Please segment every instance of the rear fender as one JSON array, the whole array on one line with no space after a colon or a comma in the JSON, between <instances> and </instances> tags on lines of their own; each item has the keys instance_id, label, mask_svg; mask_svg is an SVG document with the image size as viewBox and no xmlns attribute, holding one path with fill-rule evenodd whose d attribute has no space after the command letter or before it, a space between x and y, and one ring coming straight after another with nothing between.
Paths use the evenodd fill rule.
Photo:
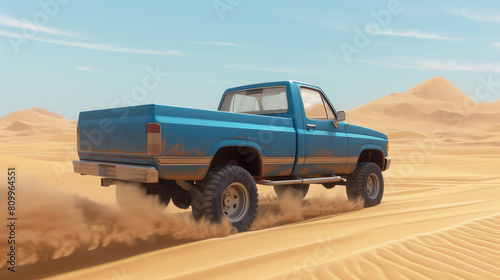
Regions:
<instances>
[{"instance_id":1,"label":"rear fender","mask_svg":"<svg viewBox=\"0 0 500 280\"><path fill-rule=\"evenodd\" d=\"M255 142L249 140L237 139L225 139L227 140L222 140L216 143L212 148L209 153L210 156L214 156L217 152L219 150L224 147L233 147L238 146L243 148L241 150L242 154L249 153L244 147L253 148L258 151L261 156L264 156L264 153L260 145Z\"/></svg>"}]
</instances>

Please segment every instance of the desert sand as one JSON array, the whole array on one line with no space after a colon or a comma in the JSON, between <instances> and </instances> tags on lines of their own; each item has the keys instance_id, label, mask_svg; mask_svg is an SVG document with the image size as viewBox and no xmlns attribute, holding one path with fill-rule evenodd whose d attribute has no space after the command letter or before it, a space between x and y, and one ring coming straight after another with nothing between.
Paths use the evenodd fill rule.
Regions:
<instances>
[{"instance_id":1,"label":"desert sand","mask_svg":"<svg viewBox=\"0 0 500 280\"><path fill-rule=\"evenodd\" d=\"M482 103L474 101L444 78L435 77L403 93L394 93L347 112L349 123L362 125L387 133L390 139L390 156L393 161L390 170L384 173L386 183L384 199L379 206L362 209L362 202L349 202L341 185L329 190L314 184L303 203L288 197L279 202L271 189L259 185L261 202L256 222L248 232L235 234L228 224L214 225L206 222L194 223L189 211L182 211L170 206L162 213L156 200L134 193L137 202L131 209L121 210L116 205L113 187L101 188L99 178L78 175L72 172L71 160L76 159L75 138L75 123L53 113L35 108L10 114L0 118L0 168L5 171L9 165L18 169L19 244L17 273L8 272L5 265L6 243L0 244L0 279L9 279L236 279L500 279L500 102ZM0 180L6 182L6 172L1 172ZM6 232L2 230L0 239L5 240ZM0 218L5 219L6 211L2 210ZM0 197L4 202L6 193L2 191Z\"/></svg>"}]
</instances>

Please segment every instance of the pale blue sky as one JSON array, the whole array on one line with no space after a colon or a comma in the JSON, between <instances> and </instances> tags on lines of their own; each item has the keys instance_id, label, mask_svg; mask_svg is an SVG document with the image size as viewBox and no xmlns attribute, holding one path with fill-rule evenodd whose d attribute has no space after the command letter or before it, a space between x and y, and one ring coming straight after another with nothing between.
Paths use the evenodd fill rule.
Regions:
<instances>
[{"instance_id":1,"label":"pale blue sky","mask_svg":"<svg viewBox=\"0 0 500 280\"><path fill-rule=\"evenodd\" d=\"M0 0L0 91L4 100L0 104L0 116L19 110L37 107L58 113L75 121L79 111L123 105L152 103L215 109L224 90L230 86L278 80L299 80L322 86L338 110L347 110L396 91L402 92L427 79L442 75L471 96L480 76L500 81L500 1L412 1L408 0L318 1L213 0L163 1L80 1L62 0L12 1ZM486 102L500 100L500 87L494 92Z\"/></svg>"}]
</instances>

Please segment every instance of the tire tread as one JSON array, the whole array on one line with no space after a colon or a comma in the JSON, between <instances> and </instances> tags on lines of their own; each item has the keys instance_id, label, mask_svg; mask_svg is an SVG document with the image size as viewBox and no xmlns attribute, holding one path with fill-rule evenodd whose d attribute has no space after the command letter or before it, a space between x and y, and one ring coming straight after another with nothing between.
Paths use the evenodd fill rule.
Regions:
<instances>
[{"instance_id":1,"label":"tire tread","mask_svg":"<svg viewBox=\"0 0 500 280\"><path fill-rule=\"evenodd\" d=\"M211 221L218 222L213 212L213 196L215 195L217 187L222 178L230 175L229 172L241 172L246 173L247 176L252 177L248 171L241 167L233 165L224 165L222 166L216 166L210 169L205 178L193 191L193 195L192 210L194 218L197 220L204 218ZM251 221L245 228L240 229L240 231L246 231L252 224L256 217L257 211L254 211ZM257 194L257 202L258 200L258 192Z\"/></svg>"},{"instance_id":2,"label":"tire tread","mask_svg":"<svg viewBox=\"0 0 500 280\"><path fill-rule=\"evenodd\" d=\"M363 162L358 164L354 172L348 176L346 187L346 192L349 200L353 201L358 199L360 197L365 199L365 207L375 206L373 205L375 204L367 203L366 199L364 196L364 191L365 185L364 178L367 172L371 169L376 169L380 170L379 166L375 163L371 162ZM379 190L383 193L383 176L379 179L382 180L381 186L382 190Z\"/></svg>"}]
</instances>

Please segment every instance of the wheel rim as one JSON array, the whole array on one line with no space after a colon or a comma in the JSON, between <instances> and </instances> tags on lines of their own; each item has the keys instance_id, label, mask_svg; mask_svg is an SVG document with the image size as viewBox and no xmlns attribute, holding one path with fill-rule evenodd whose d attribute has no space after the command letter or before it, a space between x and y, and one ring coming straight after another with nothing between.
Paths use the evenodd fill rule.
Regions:
<instances>
[{"instance_id":1,"label":"wheel rim","mask_svg":"<svg viewBox=\"0 0 500 280\"><path fill-rule=\"evenodd\" d=\"M367 183L367 193L369 198L372 199L376 199L378 196L380 188L380 181L378 177L375 173L371 173L368 178Z\"/></svg>"},{"instance_id":2,"label":"wheel rim","mask_svg":"<svg viewBox=\"0 0 500 280\"><path fill-rule=\"evenodd\" d=\"M240 183L236 182L229 185L224 191L221 204L222 210L225 216L232 222L239 222L245 217L249 210L249 194L247 189Z\"/></svg>"}]
</instances>

